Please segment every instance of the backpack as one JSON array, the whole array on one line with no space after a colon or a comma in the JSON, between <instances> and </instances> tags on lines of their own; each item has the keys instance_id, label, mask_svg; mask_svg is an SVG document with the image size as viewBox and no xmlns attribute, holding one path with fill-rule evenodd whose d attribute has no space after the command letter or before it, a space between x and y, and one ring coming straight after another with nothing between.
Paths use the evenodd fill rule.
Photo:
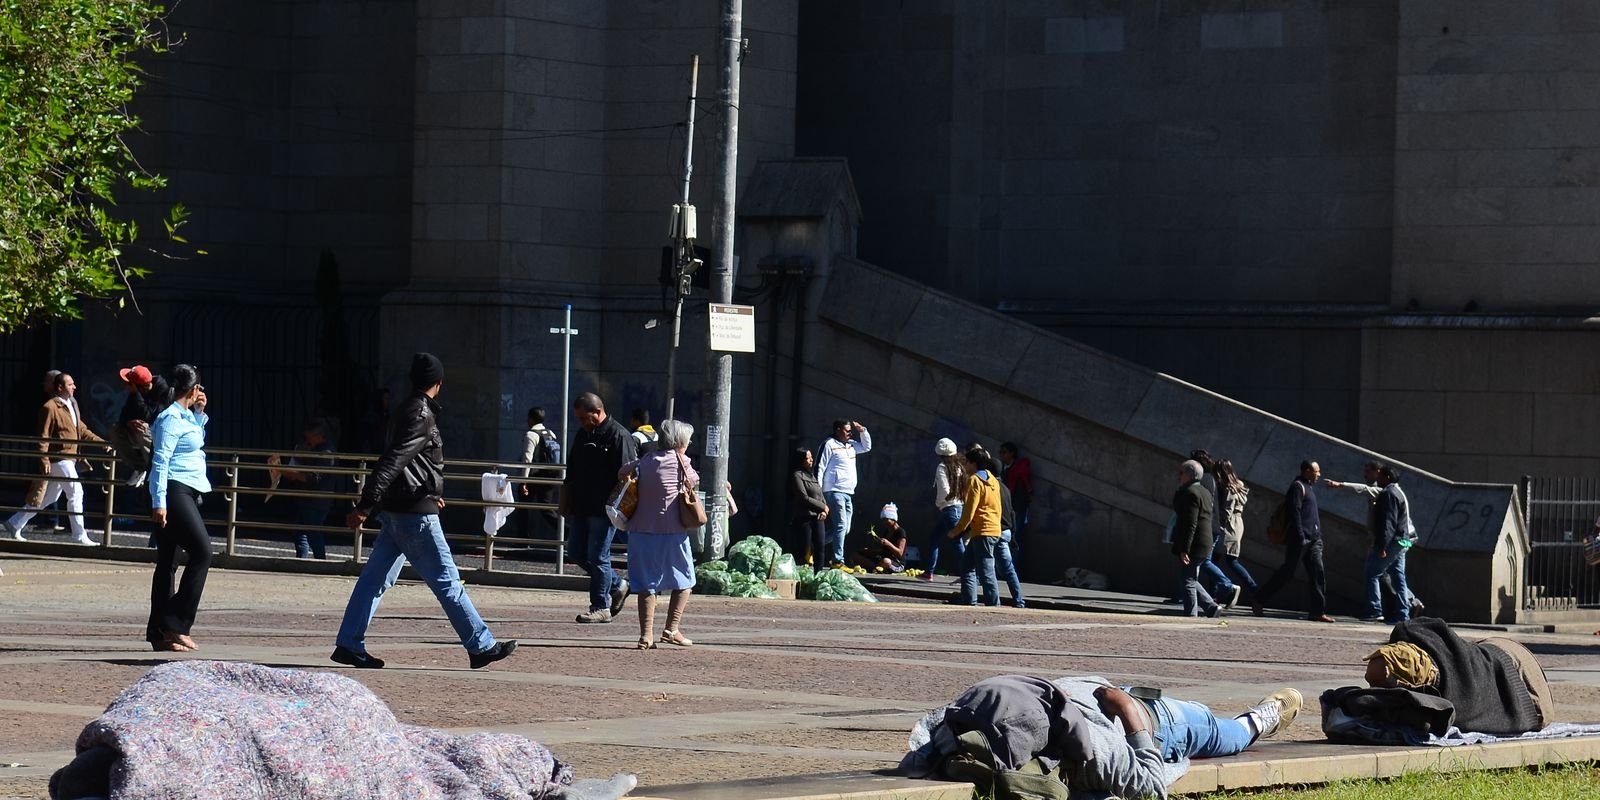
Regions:
<instances>
[{"instance_id":1,"label":"backpack","mask_svg":"<svg viewBox=\"0 0 1600 800\"><path fill-rule=\"evenodd\" d=\"M971 782L976 786L975 795L998 800L1068 800L1069 791L1063 780L1064 776L1059 767L1048 769L1040 759L1034 758L1017 770L1010 770L999 767L984 735L976 731L968 731L957 737L958 751L949 756L943 765L943 773L950 779Z\"/></svg>"},{"instance_id":2,"label":"backpack","mask_svg":"<svg viewBox=\"0 0 1600 800\"><path fill-rule=\"evenodd\" d=\"M1282 545L1286 543L1288 523L1288 507L1286 501L1280 501L1270 516L1266 531L1268 542L1274 545Z\"/></svg>"},{"instance_id":3,"label":"backpack","mask_svg":"<svg viewBox=\"0 0 1600 800\"><path fill-rule=\"evenodd\" d=\"M551 431L540 431L540 440L534 451L533 458L533 463L546 463L550 464L561 463L561 447L559 441Z\"/></svg>"}]
</instances>

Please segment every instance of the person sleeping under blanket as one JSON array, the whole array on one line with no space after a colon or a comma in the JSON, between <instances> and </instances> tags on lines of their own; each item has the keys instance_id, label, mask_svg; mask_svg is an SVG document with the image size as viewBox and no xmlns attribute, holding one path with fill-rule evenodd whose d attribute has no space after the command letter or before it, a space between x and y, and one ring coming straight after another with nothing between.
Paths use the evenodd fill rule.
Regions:
<instances>
[{"instance_id":1,"label":"person sleeping under blanket","mask_svg":"<svg viewBox=\"0 0 1600 800\"><path fill-rule=\"evenodd\" d=\"M1473 641L1461 638L1441 619L1422 617L1395 624L1388 643L1366 657L1366 688L1350 687L1330 690L1322 695L1324 730L1332 740L1368 743L1425 743L1429 735L1444 736L1452 727L1466 733L1512 736L1541 730L1553 721L1555 711L1551 690L1542 668L1526 647L1510 639L1496 637Z\"/></svg>"}]
</instances>

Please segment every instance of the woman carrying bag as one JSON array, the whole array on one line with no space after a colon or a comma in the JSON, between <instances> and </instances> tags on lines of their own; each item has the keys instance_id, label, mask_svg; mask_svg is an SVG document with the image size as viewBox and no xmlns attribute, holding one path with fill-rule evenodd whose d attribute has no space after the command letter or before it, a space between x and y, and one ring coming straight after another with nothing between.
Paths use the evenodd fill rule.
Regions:
<instances>
[{"instance_id":1,"label":"woman carrying bag","mask_svg":"<svg viewBox=\"0 0 1600 800\"><path fill-rule=\"evenodd\" d=\"M637 474L638 505L626 522L630 535L628 559L629 581L637 595L640 636L638 650L655 649L654 614L658 593L671 592L667 620L659 641L686 647L694 643L679 631L683 612L695 582L693 559L689 541L689 531L705 523L707 517L695 491L700 479L684 453L692 440L693 426L676 420L665 420L659 427L659 448L622 467L618 474L619 480Z\"/></svg>"}]
</instances>

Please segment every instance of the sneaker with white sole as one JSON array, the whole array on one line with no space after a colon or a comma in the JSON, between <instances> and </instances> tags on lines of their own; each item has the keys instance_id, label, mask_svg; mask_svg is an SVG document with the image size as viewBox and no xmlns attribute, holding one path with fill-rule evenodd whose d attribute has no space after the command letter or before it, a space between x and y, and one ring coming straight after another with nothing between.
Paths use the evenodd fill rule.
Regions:
<instances>
[{"instance_id":1,"label":"sneaker with white sole","mask_svg":"<svg viewBox=\"0 0 1600 800\"><path fill-rule=\"evenodd\" d=\"M1224 605L1227 610L1233 610L1237 604L1242 594L1242 586L1235 584L1231 590L1230 597Z\"/></svg>"},{"instance_id":2,"label":"sneaker with white sole","mask_svg":"<svg viewBox=\"0 0 1600 800\"><path fill-rule=\"evenodd\" d=\"M588 624L609 623L612 621L612 616L607 608L603 608L576 615L576 622Z\"/></svg>"},{"instance_id":3,"label":"sneaker with white sole","mask_svg":"<svg viewBox=\"0 0 1600 800\"><path fill-rule=\"evenodd\" d=\"M13 541L27 541L21 529L11 527L8 521L0 520L0 525Z\"/></svg>"},{"instance_id":4,"label":"sneaker with white sole","mask_svg":"<svg viewBox=\"0 0 1600 800\"><path fill-rule=\"evenodd\" d=\"M1303 695L1295 688L1283 688L1265 697L1247 712L1255 716L1259 732L1257 739L1269 738L1276 735L1294 721L1304 704Z\"/></svg>"},{"instance_id":5,"label":"sneaker with white sole","mask_svg":"<svg viewBox=\"0 0 1600 800\"><path fill-rule=\"evenodd\" d=\"M76 544L88 546L93 546L98 544L86 535L73 539Z\"/></svg>"}]
</instances>

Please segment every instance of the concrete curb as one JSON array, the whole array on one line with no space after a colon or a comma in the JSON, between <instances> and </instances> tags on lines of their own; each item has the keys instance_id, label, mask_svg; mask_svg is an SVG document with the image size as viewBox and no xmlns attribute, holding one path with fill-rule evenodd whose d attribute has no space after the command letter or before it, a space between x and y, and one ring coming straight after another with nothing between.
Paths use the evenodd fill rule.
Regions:
<instances>
[{"instance_id":1,"label":"concrete curb","mask_svg":"<svg viewBox=\"0 0 1600 800\"><path fill-rule=\"evenodd\" d=\"M1456 747L1377 747L1311 742L1290 742L1268 745L1235 757L1195 762L1187 774L1170 788L1173 795L1325 784L1344 780L1383 779L1424 772L1446 773L1600 761L1600 736L1506 742ZM969 800L973 795L973 784L909 779L886 773L844 773L640 788L638 800Z\"/></svg>"}]
</instances>

